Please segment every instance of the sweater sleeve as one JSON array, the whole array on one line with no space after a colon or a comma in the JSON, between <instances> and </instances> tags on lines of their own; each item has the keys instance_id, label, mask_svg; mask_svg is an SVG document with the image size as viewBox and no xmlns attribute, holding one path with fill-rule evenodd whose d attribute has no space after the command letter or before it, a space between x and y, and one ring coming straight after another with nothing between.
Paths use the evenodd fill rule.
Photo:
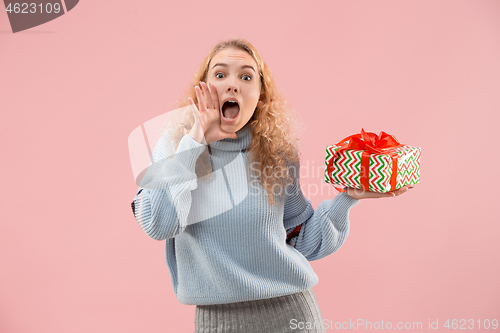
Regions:
<instances>
[{"instance_id":1,"label":"sweater sleeve","mask_svg":"<svg viewBox=\"0 0 500 333\"><path fill-rule=\"evenodd\" d=\"M337 251L345 241L349 232L349 212L351 208L359 204L359 200L352 198L345 193L337 194L333 199L322 201L315 212L309 200L305 198L300 187L300 161L296 161L291 169L294 181L287 189L284 208L284 226L288 234L300 225L300 231L290 239L290 245L294 246L309 261L319 260Z\"/></svg>"},{"instance_id":2,"label":"sweater sleeve","mask_svg":"<svg viewBox=\"0 0 500 333\"><path fill-rule=\"evenodd\" d=\"M176 152L166 132L160 139L153 152L153 159L140 184L138 192L134 198L132 205L134 215L142 230L153 239L162 240L173 237L183 231L188 224L187 218L191 207L191 191L197 188L197 177L195 171L196 160L203 153L205 146L199 143L187 134L182 138Z\"/></svg>"}]
</instances>

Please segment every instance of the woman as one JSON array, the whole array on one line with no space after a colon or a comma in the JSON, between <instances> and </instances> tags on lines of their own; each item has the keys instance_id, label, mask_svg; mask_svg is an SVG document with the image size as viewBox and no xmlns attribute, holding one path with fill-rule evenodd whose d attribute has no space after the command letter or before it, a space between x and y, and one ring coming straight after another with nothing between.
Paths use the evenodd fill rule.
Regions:
<instances>
[{"instance_id":1,"label":"woman","mask_svg":"<svg viewBox=\"0 0 500 333\"><path fill-rule=\"evenodd\" d=\"M182 114L176 125L170 124L155 148L153 161L142 181L133 203L134 214L141 228L152 238L166 241L165 255L176 297L181 303L196 305L195 332L290 332L325 332L320 311L312 288L319 280L308 262L326 257L336 251L346 239L349 229L348 210L359 203L359 199L396 196L408 191L408 187L384 194L351 189L319 204L316 212L301 192L299 180L299 163L293 118L267 66L253 46L243 39L233 38L215 46L204 60L194 79L195 85L187 92L188 98L179 104Z\"/></svg>"}]
</instances>

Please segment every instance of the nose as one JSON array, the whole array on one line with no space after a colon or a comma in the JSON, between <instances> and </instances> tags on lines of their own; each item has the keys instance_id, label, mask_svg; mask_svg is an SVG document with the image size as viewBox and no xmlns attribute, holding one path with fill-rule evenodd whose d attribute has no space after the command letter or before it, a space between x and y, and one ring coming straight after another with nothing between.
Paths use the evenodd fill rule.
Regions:
<instances>
[{"instance_id":1,"label":"nose","mask_svg":"<svg viewBox=\"0 0 500 333\"><path fill-rule=\"evenodd\" d=\"M234 91L236 93L238 92L238 88L235 86L237 85L235 85L231 83L231 84L228 85L227 90L229 92Z\"/></svg>"}]
</instances>

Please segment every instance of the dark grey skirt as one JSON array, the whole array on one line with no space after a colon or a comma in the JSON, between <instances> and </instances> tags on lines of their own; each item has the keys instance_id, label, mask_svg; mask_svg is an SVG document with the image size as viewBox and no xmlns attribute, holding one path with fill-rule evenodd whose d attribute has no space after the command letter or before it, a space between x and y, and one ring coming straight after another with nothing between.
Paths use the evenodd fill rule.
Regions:
<instances>
[{"instance_id":1,"label":"dark grey skirt","mask_svg":"<svg viewBox=\"0 0 500 333\"><path fill-rule=\"evenodd\" d=\"M275 333L306 332L310 333L317 332L325 333L326 331L323 325L323 319L314 293L311 288L302 292L268 299L223 304L209 305L197 305L195 313L195 333Z\"/></svg>"}]
</instances>

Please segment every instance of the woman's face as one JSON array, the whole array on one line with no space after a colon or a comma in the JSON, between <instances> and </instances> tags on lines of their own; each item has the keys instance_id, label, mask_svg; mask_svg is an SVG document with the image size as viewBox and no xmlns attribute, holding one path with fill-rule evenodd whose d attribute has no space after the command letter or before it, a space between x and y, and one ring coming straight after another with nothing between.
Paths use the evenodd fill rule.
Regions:
<instances>
[{"instance_id":1,"label":"woman's face","mask_svg":"<svg viewBox=\"0 0 500 333\"><path fill-rule=\"evenodd\" d=\"M206 83L211 83L216 87L219 100L219 104L221 119L221 127L224 131L233 133L245 126L253 114L259 101L261 84L258 66L252 57L245 51L233 48L227 48L217 53L212 59L209 64ZM238 103L232 103L227 101L235 101Z\"/></svg>"}]
</instances>

